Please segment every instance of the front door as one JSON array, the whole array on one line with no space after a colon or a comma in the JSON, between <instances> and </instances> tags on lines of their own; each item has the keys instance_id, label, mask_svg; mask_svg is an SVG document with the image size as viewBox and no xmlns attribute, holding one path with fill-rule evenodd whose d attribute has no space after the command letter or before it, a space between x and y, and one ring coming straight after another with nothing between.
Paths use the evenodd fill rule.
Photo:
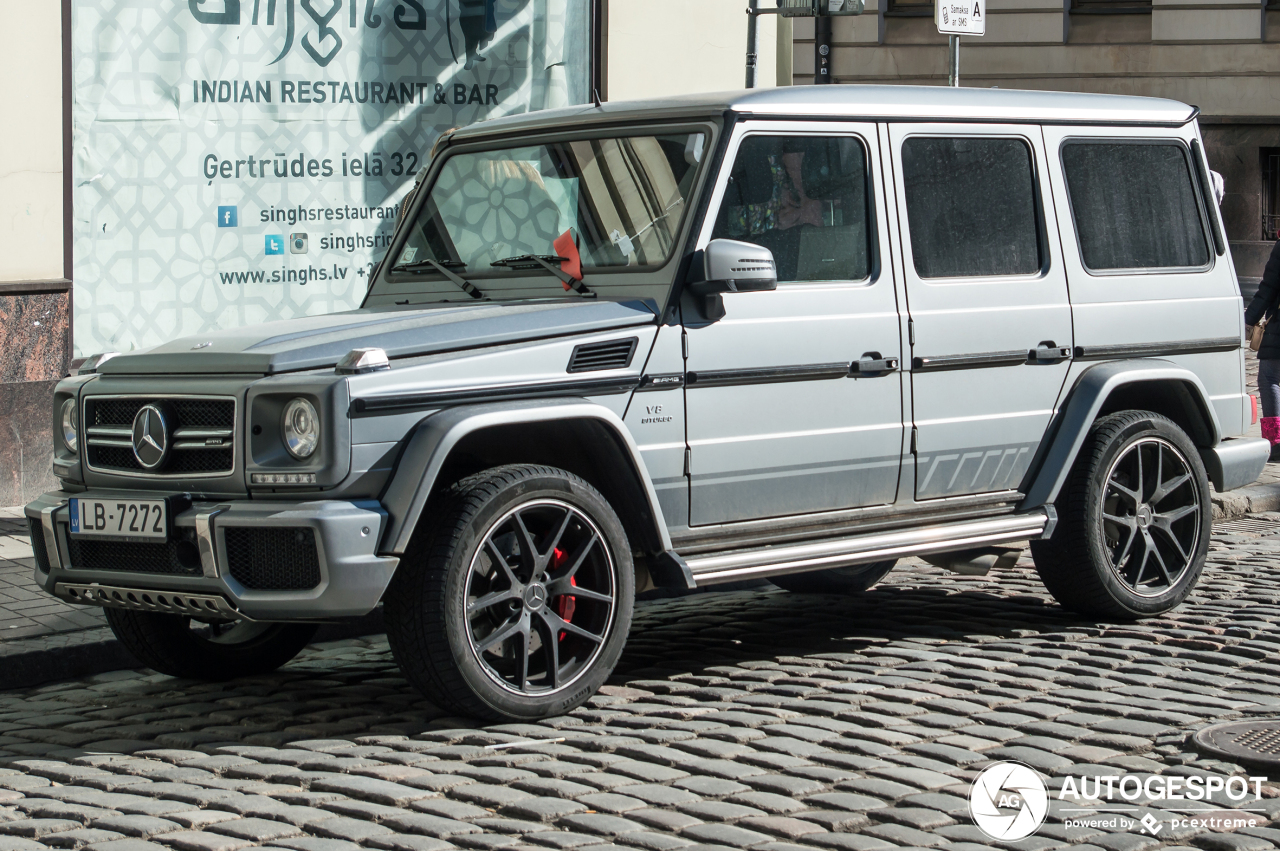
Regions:
<instances>
[{"instance_id":1,"label":"front door","mask_svg":"<svg viewBox=\"0 0 1280 851\"><path fill-rule=\"evenodd\" d=\"M1051 420L1069 368L1073 342L1071 312L1039 127L900 124L888 126L886 136L893 155L911 342L911 392L916 462L916 498L927 499L1019 489Z\"/></svg>"},{"instance_id":2,"label":"front door","mask_svg":"<svg viewBox=\"0 0 1280 851\"><path fill-rule=\"evenodd\" d=\"M896 496L904 438L900 331L894 283L883 247L887 244L883 190L874 179L881 174L875 125L759 122L738 126L725 162L733 164L718 179L699 247L716 237L762 244L774 253L779 281L776 291L726 294L724 318L707 322L688 297L682 306L687 337L686 398L690 489L690 525L696 526L892 503Z\"/></svg>"}]
</instances>

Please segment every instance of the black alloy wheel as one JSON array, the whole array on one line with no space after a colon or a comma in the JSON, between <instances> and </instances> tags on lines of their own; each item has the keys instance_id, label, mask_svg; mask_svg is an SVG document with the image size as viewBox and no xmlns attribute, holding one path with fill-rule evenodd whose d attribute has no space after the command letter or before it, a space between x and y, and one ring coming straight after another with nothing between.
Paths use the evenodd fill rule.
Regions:
<instances>
[{"instance_id":1,"label":"black alloy wheel","mask_svg":"<svg viewBox=\"0 0 1280 851\"><path fill-rule=\"evenodd\" d=\"M1147 411L1124 411L1097 419L1087 435L1055 505L1060 520L1050 540L1032 540L1031 549L1039 575L1056 600L1065 607L1093 617L1124 620L1161 614L1178 606L1193 590L1206 562L1212 521L1207 475L1197 447L1179 426L1162 415Z\"/></svg>"},{"instance_id":2,"label":"black alloy wheel","mask_svg":"<svg viewBox=\"0 0 1280 851\"><path fill-rule=\"evenodd\" d=\"M493 468L458 481L434 498L384 597L388 636L394 656L409 680L436 704L457 714L497 721L538 719L567 712L585 701L605 682L621 654L631 622L635 580L631 549L621 521L606 500L588 482L562 469L521 463Z\"/></svg>"},{"instance_id":3,"label":"black alloy wheel","mask_svg":"<svg viewBox=\"0 0 1280 851\"><path fill-rule=\"evenodd\" d=\"M1198 547L1201 523L1201 494L1187 458L1169 441L1160 437L1150 437L1132 443L1113 462L1101 494L1104 544L1108 565L1118 579L1135 594L1144 597L1155 597L1169 591L1191 567Z\"/></svg>"},{"instance_id":4,"label":"black alloy wheel","mask_svg":"<svg viewBox=\"0 0 1280 851\"><path fill-rule=\"evenodd\" d=\"M484 666L485 673L500 686L522 695L536 695L571 686L601 653L616 610L616 570L600 530L583 512L560 500L545 499L526 502L508 512L490 527L470 566L466 594L469 645Z\"/></svg>"}]
</instances>

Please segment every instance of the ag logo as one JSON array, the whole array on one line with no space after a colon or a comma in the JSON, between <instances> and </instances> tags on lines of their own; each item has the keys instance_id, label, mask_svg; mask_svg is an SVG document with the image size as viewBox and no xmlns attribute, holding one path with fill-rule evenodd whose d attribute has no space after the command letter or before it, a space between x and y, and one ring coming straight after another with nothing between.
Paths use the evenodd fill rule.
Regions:
<instances>
[{"instance_id":1,"label":"ag logo","mask_svg":"<svg viewBox=\"0 0 1280 851\"><path fill-rule=\"evenodd\" d=\"M1016 841L1031 835L1041 826L1047 814L1049 798L1045 783L1037 772L1025 765L1013 762L999 762L983 770L973 783L969 803L970 813L979 829L996 841Z\"/></svg>"}]
</instances>

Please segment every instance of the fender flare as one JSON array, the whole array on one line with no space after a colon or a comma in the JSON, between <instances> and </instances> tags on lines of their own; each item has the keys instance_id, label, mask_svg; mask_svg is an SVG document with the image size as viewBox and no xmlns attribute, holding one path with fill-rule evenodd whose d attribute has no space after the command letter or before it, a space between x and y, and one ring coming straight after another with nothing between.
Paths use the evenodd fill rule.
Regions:
<instances>
[{"instance_id":1,"label":"fender flare","mask_svg":"<svg viewBox=\"0 0 1280 851\"><path fill-rule=\"evenodd\" d=\"M1090 427L1112 392L1124 385L1151 381L1178 382L1184 384L1190 392L1207 424L1212 438L1211 447L1221 443L1221 427L1204 385L1192 371L1163 360L1146 359L1107 362L1091 367L1082 373L1070 391L1066 405L1058 410L1057 424L1032 483L1019 507L1021 512L1052 504L1065 483Z\"/></svg>"},{"instance_id":2,"label":"fender flare","mask_svg":"<svg viewBox=\"0 0 1280 851\"><path fill-rule=\"evenodd\" d=\"M456 445L470 434L489 427L577 419L595 419L612 431L634 467L631 472L638 476L655 526L654 531L663 553L672 553L672 544L656 493L635 441L619 416L610 409L583 399L535 400L463 406L442 410L427 417L416 426L398 462L396 472L381 501L390 516L379 553L401 555L405 552L418 520L427 503L445 462Z\"/></svg>"}]
</instances>

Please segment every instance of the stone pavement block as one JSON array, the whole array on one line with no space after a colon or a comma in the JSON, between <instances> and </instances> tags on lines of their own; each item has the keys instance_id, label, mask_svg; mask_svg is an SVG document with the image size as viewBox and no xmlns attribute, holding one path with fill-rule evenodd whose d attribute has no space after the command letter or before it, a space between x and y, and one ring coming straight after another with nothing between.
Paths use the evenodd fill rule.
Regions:
<instances>
[{"instance_id":1,"label":"stone pavement block","mask_svg":"<svg viewBox=\"0 0 1280 851\"><path fill-rule=\"evenodd\" d=\"M182 825L174 821L147 816L122 814L91 819L91 826L100 829L113 831L128 836L146 839L159 834L169 833L181 830Z\"/></svg>"},{"instance_id":2,"label":"stone pavement block","mask_svg":"<svg viewBox=\"0 0 1280 851\"><path fill-rule=\"evenodd\" d=\"M165 846L142 839L126 837L126 838L109 840L86 846L91 851L166 851Z\"/></svg>"},{"instance_id":3,"label":"stone pavement block","mask_svg":"<svg viewBox=\"0 0 1280 851\"><path fill-rule=\"evenodd\" d=\"M111 831L87 828L83 829L52 834L43 838L43 843L48 846L61 849L80 849L87 845L106 842L116 839L124 838L125 835Z\"/></svg>"},{"instance_id":4,"label":"stone pavement block","mask_svg":"<svg viewBox=\"0 0 1280 851\"><path fill-rule=\"evenodd\" d=\"M627 847L646 849L646 851L673 851L691 847L697 844L690 840L666 833L649 832L627 834L625 840Z\"/></svg>"},{"instance_id":5,"label":"stone pavement block","mask_svg":"<svg viewBox=\"0 0 1280 851\"><path fill-rule=\"evenodd\" d=\"M503 807L497 812L514 818L527 819L542 822L550 822L569 814L586 811L589 806L576 801L552 797L529 797Z\"/></svg>"},{"instance_id":6,"label":"stone pavement block","mask_svg":"<svg viewBox=\"0 0 1280 851\"><path fill-rule=\"evenodd\" d=\"M0 835L0 851L46 851L47 846L33 840L17 837Z\"/></svg>"},{"instance_id":7,"label":"stone pavement block","mask_svg":"<svg viewBox=\"0 0 1280 851\"><path fill-rule=\"evenodd\" d=\"M0 834L29 838L40 838L48 834L76 829L83 827L82 822L65 819L37 818L39 819L27 819L0 823Z\"/></svg>"},{"instance_id":8,"label":"stone pavement block","mask_svg":"<svg viewBox=\"0 0 1280 851\"><path fill-rule=\"evenodd\" d=\"M354 842L363 842L373 837L384 836L394 832L391 828L373 822L342 816L333 817L309 822L306 826L306 831L320 836Z\"/></svg>"},{"instance_id":9,"label":"stone pavement block","mask_svg":"<svg viewBox=\"0 0 1280 851\"><path fill-rule=\"evenodd\" d=\"M480 832L480 828L464 822L423 813L412 813L395 816L384 820L383 824L395 830L412 833L418 833L442 839Z\"/></svg>"},{"instance_id":10,"label":"stone pavement block","mask_svg":"<svg viewBox=\"0 0 1280 851\"><path fill-rule=\"evenodd\" d=\"M583 813L564 816L558 820L558 824L574 831L610 837L620 836L643 829L641 824L620 817L598 814Z\"/></svg>"},{"instance_id":11,"label":"stone pavement block","mask_svg":"<svg viewBox=\"0 0 1280 851\"><path fill-rule=\"evenodd\" d=\"M164 843L180 851L235 851L253 844L251 840L202 831L184 831L167 834L163 838Z\"/></svg>"},{"instance_id":12,"label":"stone pavement block","mask_svg":"<svg viewBox=\"0 0 1280 851\"><path fill-rule=\"evenodd\" d=\"M427 797L431 794L429 791L373 778L345 775L332 775L311 782L309 787L317 790L338 792L355 798L392 806L400 806L412 801Z\"/></svg>"},{"instance_id":13,"label":"stone pavement block","mask_svg":"<svg viewBox=\"0 0 1280 851\"><path fill-rule=\"evenodd\" d=\"M628 813L628 820L639 823L653 829L669 831L677 831L702 821L694 816L666 809L650 808L648 809L636 810Z\"/></svg>"},{"instance_id":14,"label":"stone pavement block","mask_svg":"<svg viewBox=\"0 0 1280 851\"><path fill-rule=\"evenodd\" d=\"M246 839L256 843L272 841L278 839L299 835L302 831L292 824L260 818L243 818L215 823L209 826L207 831L223 835Z\"/></svg>"},{"instance_id":15,"label":"stone pavement block","mask_svg":"<svg viewBox=\"0 0 1280 851\"><path fill-rule=\"evenodd\" d=\"M470 820L484 817L489 814L492 808L485 808L461 801L437 798L414 801L411 809L443 818L459 820ZM517 800L526 800L531 796L525 796Z\"/></svg>"},{"instance_id":16,"label":"stone pavement block","mask_svg":"<svg viewBox=\"0 0 1280 851\"><path fill-rule=\"evenodd\" d=\"M392 833L385 835L371 837L364 843L366 847L381 849L385 851L444 851L457 847L447 842L427 836ZM311 851L311 849L301 849L301 851Z\"/></svg>"},{"instance_id":17,"label":"stone pavement block","mask_svg":"<svg viewBox=\"0 0 1280 851\"><path fill-rule=\"evenodd\" d=\"M781 816L752 816L737 822L738 826L774 835L790 840L798 840L815 833L823 833L827 832L824 828L812 822Z\"/></svg>"},{"instance_id":18,"label":"stone pavement block","mask_svg":"<svg viewBox=\"0 0 1280 851\"><path fill-rule=\"evenodd\" d=\"M272 840L272 846L278 848L286 848L292 851L359 851L360 846L354 843L341 840L306 836Z\"/></svg>"},{"instance_id":19,"label":"stone pavement block","mask_svg":"<svg viewBox=\"0 0 1280 851\"><path fill-rule=\"evenodd\" d=\"M733 848L747 848L771 841L772 837L766 834L727 824L700 824L686 828L680 832L682 836L702 843L723 845Z\"/></svg>"},{"instance_id":20,"label":"stone pavement block","mask_svg":"<svg viewBox=\"0 0 1280 851\"><path fill-rule=\"evenodd\" d=\"M166 814L167 819L178 824L187 829L202 829L212 824L236 818L235 814L229 812L213 810L188 810L181 812Z\"/></svg>"}]
</instances>

